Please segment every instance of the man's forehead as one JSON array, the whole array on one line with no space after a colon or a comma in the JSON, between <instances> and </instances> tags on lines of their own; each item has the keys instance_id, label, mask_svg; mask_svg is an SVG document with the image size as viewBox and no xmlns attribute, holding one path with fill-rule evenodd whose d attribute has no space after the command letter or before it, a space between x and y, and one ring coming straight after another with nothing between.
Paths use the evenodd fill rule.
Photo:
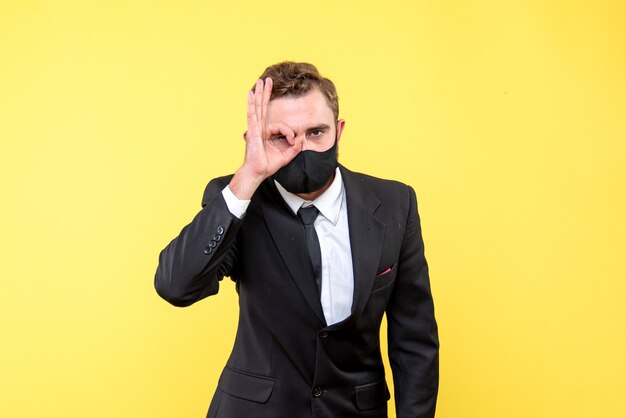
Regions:
<instances>
[{"instance_id":1,"label":"man's forehead","mask_svg":"<svg viewBox=\"0 0 626 418\"><path fill-rule=\"evenodd\" d=\"M328 119L332 120L334 117L333 113L324 96L319 90L315 89L305 95L296 97L292 96L284 96L270 101L267 111L268 122L284 122L291 121L294 123L302 123L309 121L314 124L323 123L328 123Z\"/></svg>"}]
</instances>

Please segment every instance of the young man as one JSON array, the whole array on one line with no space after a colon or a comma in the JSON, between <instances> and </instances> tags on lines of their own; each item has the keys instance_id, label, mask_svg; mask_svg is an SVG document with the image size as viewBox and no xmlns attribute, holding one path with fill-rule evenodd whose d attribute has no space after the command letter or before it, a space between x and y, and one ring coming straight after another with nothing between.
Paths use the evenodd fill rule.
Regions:
<instances>
[{"instance_id":1,"label":"young man","mask_svg":"<svg viewBox=\"0 0 626 418\"><path fill-rule=\"evenodd\" d=\"M218 291L220 279L229 275L236 283L240 301L240 315L235 346L222 374L207 417L306 418L386 417L389 396L379 344L379 329L383 313L387 314L389 359L393 373L397 417L434 417L438 385L438 337L415 195L410 186L349 171L337 163L337 148L346 121L339 119L336 87L310 64L285 62L268 67L248 96L248 128L244 135L246 146L244 164L232 175L211 180L204 193L201 211L161 253L155 279L156 292L175 306L187 306Z\"/></svg>"}]
</instances>

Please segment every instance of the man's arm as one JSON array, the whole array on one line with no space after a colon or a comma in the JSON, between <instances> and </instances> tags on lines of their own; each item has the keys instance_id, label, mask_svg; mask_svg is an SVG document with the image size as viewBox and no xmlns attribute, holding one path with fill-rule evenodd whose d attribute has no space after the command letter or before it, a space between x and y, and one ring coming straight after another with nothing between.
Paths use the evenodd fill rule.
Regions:
<instances>
[{"instance_id":1,"label":"man's arm","mask_svg":"<svg viewBox=\"0 0 626 418\"><path fill-rule=\"evenodd\" d=\"M303 138L296 139L292 130L282 122L267 125L266 119L273 83L269 77L264 82L258 79L254 92L249 91L247 106L247 122L248 128L244 136L246 143L244 163L230 179L217 179L210 182L205 191L201 211L161 253L155 279L155 287L159 295L175 306L188 306L203 298L217 293L219 288L219 280L230 273L236 258L236 237L241 221L231 212L222 192L228 184L232 199L249 201L260 184L279 169L290 161L301 151ZM283 135L289 145L286 149L276 147L269 138L277 134Z\"/></svg>"},{"instance_id":2,"label":"man's arm","mask_svg":"<svg viewBox=\"0 0 626 418\"><path fill-rule=\"evenodd\" d=\"M160 253L158 266L155 277L155 287L158 294L173 305L182 307L191 305L197 301L218 292L220 279L230 274L236 260L236 235L242 221L230 212L221 192L228 183L228 178L213 179L207 186L202 201L203 209L197 214L189 225L185 226L177 237Z\"/></svg>"},{"instance_id":3,"label":"man's arm","mask_svg":"<svg viewBox=\"0 0 626 418\"><path fill-rule=\"evenodd\" d=\"M388 324L388 352L394 380L396 411L398 418L434 418L439 378L438 357L439 341L429 280L428 267L424 254L424 247L417 208L415 193L409 186L409 213L399 263L399 268L395 287L386 311Z\"/></svg>"}]
</instances>

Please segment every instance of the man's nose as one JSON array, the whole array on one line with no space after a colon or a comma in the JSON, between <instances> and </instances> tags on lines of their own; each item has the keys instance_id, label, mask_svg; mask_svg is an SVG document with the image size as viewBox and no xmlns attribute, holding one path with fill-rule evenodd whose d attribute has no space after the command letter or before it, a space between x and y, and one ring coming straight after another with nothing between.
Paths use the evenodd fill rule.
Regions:
<instances>
[{"instance_id":1,"label":"man's nose","mask_svg":"<svg viewBox=\"0 0 626 418\"><path fill-rule=\"evenodd\" d=\"M303 137L302 142L302 146L301 151L304 151L308 149L308 141L306 135L307 134L302 134Z\"/></svg>"}]
</instances>

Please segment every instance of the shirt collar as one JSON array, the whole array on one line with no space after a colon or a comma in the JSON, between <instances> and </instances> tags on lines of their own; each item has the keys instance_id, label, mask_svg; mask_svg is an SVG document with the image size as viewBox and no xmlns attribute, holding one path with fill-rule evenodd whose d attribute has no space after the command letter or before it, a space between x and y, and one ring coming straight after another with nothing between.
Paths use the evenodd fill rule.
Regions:
<instances>
[{"instance_id":1,"label":"shirt collar","mask_svg":"<svg viewBox=\"0 0 626 418\"><path fill-rule=\"evenodd\" d=\"M275 180L273 180L280 194L291 210L296 214L300 207L314 205L320 212L327 219L334 225L337 223L344 194L344 189L343 182L339 168L338 166L335 171L335 176L329 188L317 198L313 201L307 201L294 194L289 192Z\"/></svg>"}]
</instances>

